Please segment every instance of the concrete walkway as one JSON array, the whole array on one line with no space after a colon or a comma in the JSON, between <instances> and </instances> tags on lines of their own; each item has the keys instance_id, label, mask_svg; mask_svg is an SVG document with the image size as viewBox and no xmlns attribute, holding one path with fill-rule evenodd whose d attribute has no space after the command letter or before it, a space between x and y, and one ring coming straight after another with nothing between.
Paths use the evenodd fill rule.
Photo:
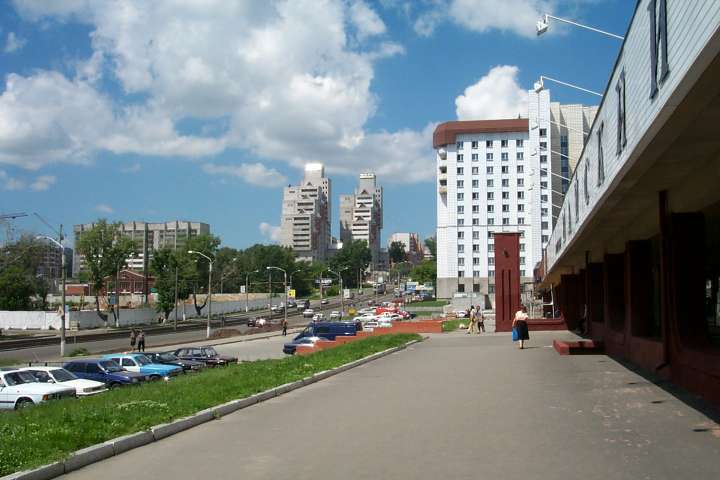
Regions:
<instances>
[{"instance_id":1,"label":"concrete walkway","mask_svg":"<svg viewBox=\"0 0 720 480\"><path fill-rule=\"evenodd\" d=\"M521 351L514 349L507 335L468 336L463 333L432 335L429 340L401 352L153 444L69 474L71 479L176 479L180 478L307 479L572 479L720 479L720 427L707 416L605 356L560 357L549 346L553 338L572 337L569 333L532 333L531 348Z\"/></svg>"}]
</instances>

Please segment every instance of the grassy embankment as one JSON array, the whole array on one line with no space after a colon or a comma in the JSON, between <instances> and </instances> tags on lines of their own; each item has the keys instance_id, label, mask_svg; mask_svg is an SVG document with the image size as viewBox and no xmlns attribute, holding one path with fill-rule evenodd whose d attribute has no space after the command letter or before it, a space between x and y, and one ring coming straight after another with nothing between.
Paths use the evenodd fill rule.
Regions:
<instances>
[{"instance_id":1,"label":"grassy embankment","mask_svg":"<svg viewBox=\"0 0 720 480\"><path fill-rule=\"evenodd\" d=\"M449 304L449 302L444 300L427 300L424 301L408 303L406 307L442 307Z\"/></svg>"},{"instance_id":2,"label":"grassy embankment","mask_svg":"<svg viewBox=\"0 0 720 480\"><path fill-rule=\"evenodd\" d=\"M463 324L467 324L467 323L466 319L453 319L451 320L447 320L443 321L442 326L442 328L443 332L447 332L454 331L458 329L460 324L463 323Z\"/></svg>"},{"instance_id":3,"label":"grassy embankment","mask_svg":"<svg viewBox=\"0 0 720 480\"><path fill-rule=\"evenodd\" d=\"M198 374L184 375L169 382L150 383L137 387L122 388L89 398L73 399L47 403L16 412L0 413L0 476L49 463L66 457L74 451L124 435L146 430L155 425L168 422L229 401L242 398L325 371L381 351L421 338L415 334L396 334L374 337L370 337L304 357L295 356L282 359L262 360L208 370Z\"/></svg>"}]
</instances>

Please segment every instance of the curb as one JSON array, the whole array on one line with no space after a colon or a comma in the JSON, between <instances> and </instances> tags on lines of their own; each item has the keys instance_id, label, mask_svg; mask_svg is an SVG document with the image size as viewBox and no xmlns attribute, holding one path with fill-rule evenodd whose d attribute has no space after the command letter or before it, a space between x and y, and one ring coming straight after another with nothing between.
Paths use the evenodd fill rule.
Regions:
<instances>
[{"instance_id":1,"label":"curb","mask_svg":"<svg viewBox=\"0 0 720 480\"><path fill-rule=\"evenodd\" d=\"M0 478L0 480L49 480L91 464L168 437L218 418L333 376L383 357L403 350L412 345L428 339L425 335L421 340L413 340L402 345L390 348L332 369L316 373L312 376L276 387L245 398L232 401L200 411L193 415L170 422L152 427L148 430L112 439L105 442L82 449L73 453L67 459L33 469L17 472Z\"/></svg>"}]
</instances>

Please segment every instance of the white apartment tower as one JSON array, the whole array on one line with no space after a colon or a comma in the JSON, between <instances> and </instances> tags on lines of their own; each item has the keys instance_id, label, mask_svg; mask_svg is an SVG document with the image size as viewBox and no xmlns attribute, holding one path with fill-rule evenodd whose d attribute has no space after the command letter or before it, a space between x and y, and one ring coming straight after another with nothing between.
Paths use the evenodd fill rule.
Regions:
<instances>
[{"instance_id":1,"label":"white apartment tower","mask_svg":"<svg viewBox=\"0 0 720 480\"><path fill-rule=\"evenodd\" d=\"M359 177L359 184L353 195L340 195L340 232L341 240L344 244L354 240L363 240L367 242L372 254L373 266L377 267L380 260L380 249L381 231L383 224L383 210L382 187L377 186L375 173L361 173Z\"/></svg>"},{"instance_id":2,"label":"white apartment tower","mask_svg":"<svg viewBox=\"0 0 720 480\"><path fill-rule=\"evenodd\" d=\"M304 178L299 186L289 186L284 189L281 228L280 244L292 248L296 253L298 259L312 261L321 261L327 258L328 248L331 242L330 226L331 212L330 198L331 192L331 181L324 176L324 165L317 163L310 163L305 166Z\"/></svg>"}]
</instances>

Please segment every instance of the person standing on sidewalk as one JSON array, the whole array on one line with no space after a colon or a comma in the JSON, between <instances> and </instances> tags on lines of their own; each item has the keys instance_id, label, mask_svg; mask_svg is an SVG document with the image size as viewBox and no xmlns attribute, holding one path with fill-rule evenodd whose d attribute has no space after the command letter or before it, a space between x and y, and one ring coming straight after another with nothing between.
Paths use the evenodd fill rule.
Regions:
<instances>
[{"instance_id":1,"label":"person standing on sidewalk","mask_svg":"<svg viewBox=\"0 0 720 480\"><path fill-rule=\"evenodd\" d=\"M476 307L476 317L478 329L478 334L483 333L485 333L484 320L484 316L481 309L477 305Z\"/></svg>"},{"instance_id":2,"label":"person standing on sidewalk","mask_svg":"<svg viewBox=\"0 0 720 480\"><path fill-rule=\"evenodd\" d=\"M141 352L145 352L145 334L143 330L141 329L138 334L137 337L137 343L138 347L137 350Z\"/></svg>"},{"instance_id":3,"label":"person standing on sidewalk","mask_svg":"<svg viewBox=\"0 0 720 480\"><path fill-rule=\"evenodd\" d=\"M520 349L524 349L524 341L529 339L529 334L527 322L528 318L527 311L527 306L522 305L520 310L516 313L512 325L513 329L517 330L518 340L520 343Z\"/></svg>"},{"instance_id":4,"label":"person standing on sidewalk","mask_svg":"<svg viewBox=\"0 0 720 480\"><path fill-rule=\"evenodd\" d=\"M130 333L130 341L131 351L134 351L137 337L137 333L135 329L133 328Z\"/></svg>"},{"instance_id":5,"label":"person standing on sidewalk","mask_svg":"<svg viewBox=\"0 0 720 480\"><path fill-rule=\"evenodd\" d=\"M287 323L288 323L286 319L283 319L282 324L282 335L285 336L287 335Z\"/></svg>"},{"instance_id":6,"label":"person standing on sidewalk","mask_svg":"<svg viewBox=\"0 0 720 480\"><path fill-rule=\"evenodd\" d=\"M475 333L476 327L476 314L475 307L473 306L472 305L469 311L469 320L470 318L467 334L470 334Z\"/></svg>"}]
</instances>

